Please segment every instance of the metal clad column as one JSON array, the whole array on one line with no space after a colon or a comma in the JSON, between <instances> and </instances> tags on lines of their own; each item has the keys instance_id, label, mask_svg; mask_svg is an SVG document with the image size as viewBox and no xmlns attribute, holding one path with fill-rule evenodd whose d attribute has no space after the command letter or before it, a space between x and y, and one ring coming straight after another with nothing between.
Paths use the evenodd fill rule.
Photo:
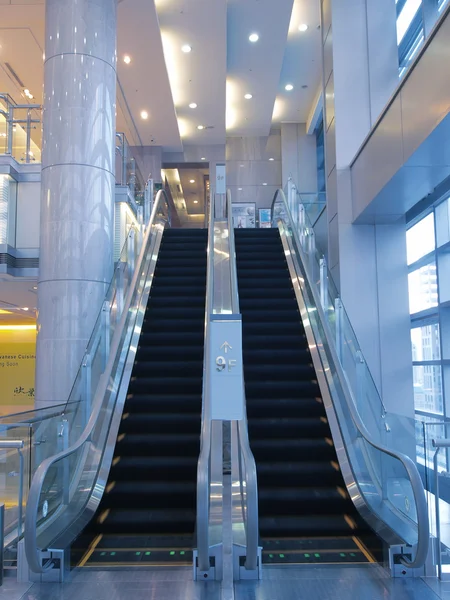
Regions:
<instances>
[{"instance_id":1,"label":"metal clad column","mask_svg":"<svg viewBox=\"0 0 450 600\"><path fill-rule=\"evenodd\" d=\"M113 270L113 238L116 75L116 0L46 0L46 40L45 57L40 252L40 267L38 291L38 331L36 385L36 406L40 407L66 401L103 300Z\"/></svg>"}]
</instances>

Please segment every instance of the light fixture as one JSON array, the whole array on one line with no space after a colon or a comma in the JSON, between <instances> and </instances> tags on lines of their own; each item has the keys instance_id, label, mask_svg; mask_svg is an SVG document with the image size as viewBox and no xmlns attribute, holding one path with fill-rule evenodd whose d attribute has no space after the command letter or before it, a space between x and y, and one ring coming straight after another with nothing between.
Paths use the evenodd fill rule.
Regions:
<instances>
[{"instance_id":1,"label":"light fixture","mask_svg":"<svg viewBox=\"0 0 450 600\"><path fill-rule=\"evenodd\" d=\"M267 186L268 184L265 182L262 183L263 186Z\"/></svg>"},{"instance_id":2,"label":"light fixture","mask_svg":"<svg viewBox=\"0 0 450 600\"><path fill-rule=\"evenodd\" d=\"M308 25L306 24L300 24L298 28L300 32L304 32L308 29Z\"/></svg>"},{"instance_id":3,"label":"light fixture","mask_svg":"<svg viewBox=\"0 0 450 600\"><path fill-rule=\"evenodd\" d=\"M259 35L256 33L251 33L249 37L249 41L254 43L258 41L259 39Z\"/></svg>"},{"instance_id":4,"label":"light fixture","mask_svg":"<svg viewBox=\"0 0 450 600\"><path fill-rule=\"evenodd\" d=\"M198 125L197 128L198 130L202 130L204 129L204 125Z\"/></svg>"},{"instance_id":5,"label":"light fixture","mask_svg":"<svg viewBox=\"0 0 450 600\"><path fill-rule=\"evenodd\" d=\"M124 63L126 64L130 64L131 60L131 57L129 55L125 55L123 58Z\"/></svg>"},{"instance_id":6,"label":"light fixture","mask_svg":"<svg viewBox=\"0 0 450 600\"><path fill-rule=\"evenodd\" d=\"M191 179L189 180L191 184L195 183L195 180L193 179Z\"/></svg>"},{"instance_id":7,"label":"light fixture","mask_svg":"<svg viewBox=\"0 0 450 600\"><path fill-rule=\"evenodd\" d=\"M250 99L252 98L252 94L248 93L244 95L245 100L246 99Z\"/></svg>"},{"instance_id":8,"label":"light fixture","mask_svg":"<svg viewBox=\"0 0 450 600\"><path fill-rule=\"evenodd\" d=\"M201 157L200 161L201 160L202 161L206 161L206 157Z\"/></svg>"},{"instance_id":9,"label":"light fixture","mask_svg":"<svg viewBox=\"0 0 450 600\"><path fill-rule=\"evenodd\" d=\"M198 203L198 200L194 200L193 203L196 204Z\"/></svg>"},{"instance_id":10,"label":"light fixture","mask_svg":"<svg viewBox=\"0 0 450 600\"><path fill-rule=\"evenodd\" d=\"M24 312L25 311L28 311L30 309L27 307L23 307Z\"/></svg>"},{"instance_id":11,"label":"light fixture","mask_svg":"<svg viewBox=\"0 0 450 600\"><path fill-rule=\"evenodd\" d=\"M197 108L197 104L195 103L190 103L189 106L192 110L193 109Z\"/></svg>"},{"instance_id":12,"label":"light fixture","mask_svg":"<svg viewBox=\"0 0 450 600\"><path fill-rule=\"evenodd\" d=\"M244 189L241 187L237 189L239 190L237 191L241 191Z\"/></svg>"},{"instance_id":13,"label":"light fixture","mask_svg":"<svg viewBox=\"0 0 450 600\"><path fill-rule=\"evenodd\" d=\"M288 91L292 91L294 87L292 84L288 84L285 86L285 90Z\"/></svg>"},{"instance_id":14,"label":"light fixture","mask_svg":"<svg viewBox=\"0 0 450 600\"><path fill-rule=\"evenodd\" d=\"M182 52L186 53L190 53L192 49L190 45L186 44L181 47Z\"/></svg>"},{"instance_id":15,"label":"light fixture","mask_svg":"<svg viewBox=\"0 0 450 600\"><path fill-rule=\"evenodd\" d=\"M274 159L275 158L271 157L270 156L269 161L274 161Z\"/></svg>"},{"instance_id":16,"label":"light fixture","mask_svg":"<svg viewBox=\"0 0 450 600\"><path fill-rule=\"evenodd\" d=\"M141 118L145 120L148 119L148 112L144 110L140 113Z\"/></svg>"},{"instance_id":17,"label":"light fixture","mask_svg":"<svg viewBox=\"0 0 450 600\"><path fill-rule=\"evenodd\" d=\"M37 290L37 286L33 286L33 289L36 290Z\"/></svg>"},{"instance_id":18,"label":"light fixture","mask_svg":"<svg viewBox=\"0 0 450 600\"><path fill-rule=\"evenodd\" d=\"M34 97L31 93L29 89L26 88L22 91L24 91L24 93L27 97L27 98L31 99L35 98Z\"/></svg>"}]
</instances>

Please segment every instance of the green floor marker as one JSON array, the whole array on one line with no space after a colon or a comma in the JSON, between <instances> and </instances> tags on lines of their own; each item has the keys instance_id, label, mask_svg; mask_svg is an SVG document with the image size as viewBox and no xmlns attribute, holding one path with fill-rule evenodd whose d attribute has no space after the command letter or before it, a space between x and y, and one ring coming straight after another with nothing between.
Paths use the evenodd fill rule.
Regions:
<instances>
[{"instance_id":1,"label":"green floor marker","mask_svg":"<svg viewBox=\"0 0 450 600\"><path fill-rule=\"evenodd\" d=\"M115 556L116 554L116 552L111 552L110 554L111 556Z\"/></svg>"},{"instance_id":2,"label":"green floor marker","mask_svg":"<svg viewBox=\"0 0 450 600\"><path fill-rule=\"evenodd\" d=\"M269 558L273 559L271 558L273 558L273 554L269 554Z\"/></svg>"},{"instance_id":3,"label":"green floor marker","mask_svg":"<svg viewBox=\"0 0 450 600\"><path fill-rule=\"evenodd\" d=\"M135 552L136 556L140 556L141 554L141 552L136 552L136 554Z\"/></svg>"},{"instance_id":4,"label":"green floor marker","mask_svg":"<svg viewBox=\"0 0 450 600\"><path fill-rule=\"evenodd\" d=\"M320 558L320 554L318 553L316 553L314 554L315 558Z\"/></svg>"},{"instance_id":5,"label":"green floor marker","mask_svg":"<svg viewBox=\"0 0 450 600\"><path fill-rule=\"evenodd\" d=\"M344 553L340 553L340 556L344 558L345 558L346 554Z\"/></svg>"},{"instance_id":6,"label":"green floor marker","mask_svg":"<svg viewBox=\"0 0 450 600\"><path fill-rule=\"evenodd\" d=\"M100 556L105 556L106 554L106 552L101 552Z\"/></svg>"},{"instance_id":7,"label":"green floor marker","mask_svg":"<svg viewBox=\"0 0 450 600\"><path fill-rule=\"evenodd\" d=\"M285 555L283 554L279 554L280 559L281 558L285 558Z\"/></svg>"},{"instance_id":8,"label":"green floor marker","mask_svg":"<svg viewBox=\"0 0 450 600\"><path fill-rule=\"evenodd\" d=\"M147 551L149 552L145 552L145 556L150 556L151 554L151 552Z\"/></svg>"},{"instance_id":9,"label":"green floor marker","mask_svg":"<svg viewBox=\"0 0 450 600\"><path fill-rule=\"evenodd\" d=\"M310 554L304 554L305 559L306 558L310 558Z\"/></svg>"},{"instance_id":10,"label":"green floor marker","mask_svg":"<svg viewBox=\"0 0 450 600\"><path fill-rule=\"evenodd\" d=\"M354 553L350 553L351 558L352 557L355 557L357 555Z\"/></svg>"},{"instance_id":11,"label":"green floor marker","mask_svg":"<svg viewBox=\"0 0 450 600\"><path fill-rule=\"evenodd\" d=\"M175 551L170 551L170 556L174 556L175 555Z\"/></svg>"},{"instance_id":12,"label":"green floor marker","mask_svg":"<svg viewBox=\"0 0 450 600\"><path fill-rule=\"evenodd\" d=\"M180 555L185 555L185 551L180 551Z\"/></svg>"}]
</instances>

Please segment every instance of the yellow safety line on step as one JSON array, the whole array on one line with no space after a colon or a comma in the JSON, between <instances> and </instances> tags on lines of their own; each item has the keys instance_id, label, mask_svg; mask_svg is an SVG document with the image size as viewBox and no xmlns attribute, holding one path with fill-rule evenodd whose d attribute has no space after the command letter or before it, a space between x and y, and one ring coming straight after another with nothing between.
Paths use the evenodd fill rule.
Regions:
<instances>
[{"instance_id":1,"label":"yellow safety line on step","mask_svg":"<svg viewBox=\"0 0 450 600\"><path fill-rule=\"evenodd\" d=\"M119 456L113 459L112 465L115 466L117 465L120 460L121 457Z\"/></svg>"},{"instance_id":2,"label":"yellow safety line on step","mask_svg":"<svg viewBox=\"0 0 450 600\"><path fill-rule=\"evenodd\" d=\"M347 499L348 497L348 496L345 490L342 488L338 486L337 489L338 493L343 497L341 498Z\"/></svg>"},{"instance_id":3,"label":"yellow safety line on step","mask_svg":"<svg viewBox=\"0 0 450 600\"><path fill-rule=\"evenodd\" d=\"M99 534L91 543L82 558L78 565L78 567L83 567L87 562L91 556L94 552L97 546L101 540L103 536L103 534Z\"/></svg>"},{"instance_id":4,"label":"yellow safety line on step","mask_svg":"<svg viewBox=\"0 0 450 600\"><path fill-rule=\"evenodd\" d=\"M358 527L357 526L354 520L348 515L344 515L344 518L349 527L354 530Z\"/></svg>"},{"instance_id":5,"label":"yellow safety line on step","mask_svg":"<svg viewBox=\"0 0 450 600\"><path fill-rule=\"evenodd\" d=\"M130 413L124 413L122 416L122 420L126 420L129 416Z\"/></svg>"},{"instance_id":6,"label":"yellow safety line on step","mask_svg":"<svg viewBox=\"0 0 450 600\"><path fill-rule=\"evenodd\" d=\"M114 487L116 483L114 480L113 482L109 483L106 488L106 493L110 493Z\"/></svg>"},{"instance_id":7,"label":"yellow safety line on step","mask_svg":"<svg viewBox=\"0 0 450 600\"><path fill-rule=\"evenodd\" d=\"M328 423L327 419L324 417L320 417L320 421L326 424L327 423Z\"/></svg>"},{"instance_id":8,"label":"yellow safety line on step","mask_svg":"<svg viewBox=\"0 0 450 600\"><path fill-rule=\"evenodd\" d=\"M123 433L119 435L117 439L118 442L120 442L124 439L126 434L124 433Z\"/></svg>"},{"instance_id":9,"label":"yellow safety line on step","mask_svg":"<svg viewBox=\"0 0 450 600\"><path fill-rule=\"evenodd\" d=\"M359 549L364 555L370 563L376 563L377 561L364 544L359 539L359 538L353 536L352 539Z\"/></svg>"},{"instance_id":10,"label":"yellow safety line on step","mask_svg":"<svg viewBox=\"0 0 450 600\"><path fill-rule=\"evenodd\" d=\"M333 446L333 442L332 439L326 437L325 439L326 443L330 446Z\"/></svg>"},{"instance_id":11,"label":"yellow safety line on step","mask_svg":"<svg viewBox=\"0 0 450 600\"><path fill-rule=\"evenodd\" d=\"M331 463L330 463L333 468L337 471L339 471L339 466L337 462L335 461L331 461Z\"/></svg>"},{"instance_id":12,"label":"yellow safety line on step","mask_svg":"<svg viewBox=\"0 0 450 600\"><path fill-rule=\"evenodd\" d=\"M98 523L102 525L108 516L110 512L110 509L106 509L100 516L98 519Z\"/></svg>"}]
</instances>

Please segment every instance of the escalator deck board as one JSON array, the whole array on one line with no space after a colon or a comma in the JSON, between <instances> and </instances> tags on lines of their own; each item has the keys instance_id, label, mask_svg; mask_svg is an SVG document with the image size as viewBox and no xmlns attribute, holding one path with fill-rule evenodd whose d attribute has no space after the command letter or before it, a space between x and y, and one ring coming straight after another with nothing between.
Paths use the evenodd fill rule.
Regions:
<instances>
[{"instance_id":1,"label":"escalator deck board","mask_svg":"<svg viewBox=\"0 0 450 600\"><path fill-rule=\"evenodd\" d=\"M262 540L263 547L262 560L264 564L313 564L317 565L332 564L364 564L376 562L374 558L360 540L356 538L325 538L301 539L282 540L266 539Z\"/></svg>"}]
</instances>

